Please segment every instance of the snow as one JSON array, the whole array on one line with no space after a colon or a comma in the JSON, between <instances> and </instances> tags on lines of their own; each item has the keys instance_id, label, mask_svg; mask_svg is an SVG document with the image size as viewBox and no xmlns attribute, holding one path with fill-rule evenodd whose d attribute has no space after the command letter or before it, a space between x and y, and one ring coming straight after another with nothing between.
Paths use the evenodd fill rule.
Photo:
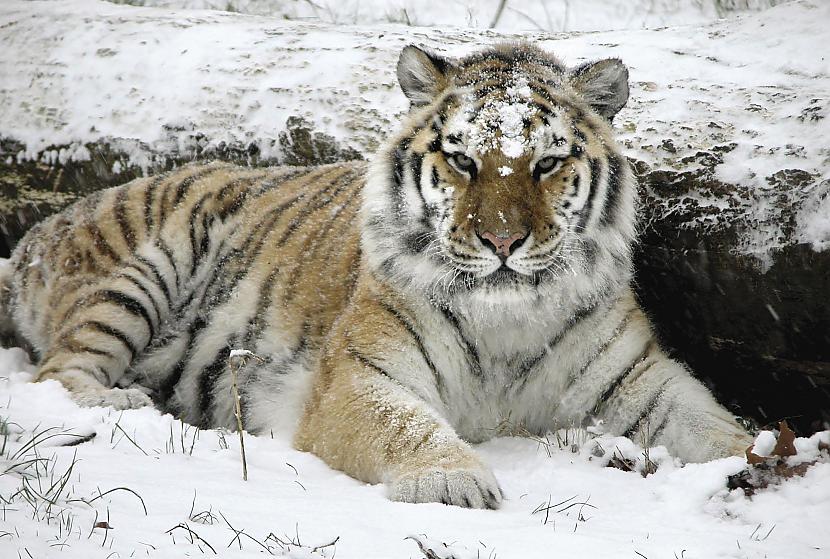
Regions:
<instances>
[{"instance_id":1,"label":"snow","mask_svg":"<svg viewBox=\"0 0 830 559\"><path fill-rule=\"evenodd\" d=\"M467 130L465 136L469 142L467 155L472 156L492 150L500 150L506 158L515 159L520 157L533 146L524 136L524 123L534 111L531 105L532 94L526 78L521 75L511 76L513 85L507 89L504 99L490 100L477 110L475 118L471 120L476 101L471 94L464 102L470 108L468 112L459 112L447 126L451 130Z\"/></svg>"},{"instance_id":2,"label":"snow","mask_svg":"<svg viewBox=\"0 0 830 559\"><path fill-rule=\"evenodd\" d=\"M397 23L415 26L454 26L484 29L491 27L498 8L499 0L455 0L443 3L440 10L436 10L434 0L284 0L114 0L119 3L180 9L210 9L260 15L269 15L287 19L339 24L380 24ZM618 29L634 29L709 22L727 14L723 7L731 4L729 12L749 12L766 8L776 2L769 0L751 0L727 2L720 0L547 0L543 2L532 0L510 0L493 28L503 31L588 31Z\"/></svg>"},{"instance_id":3,"label":"snow","mask_svg":"<svg viewBox=\"0 0 830 559\"><path fill-rule=\"evenodd\" d=\"M440 557L471 558L628 557L704 559L729 558L811 559L827 557L830 541L826 528L830 495L830 462L811 466L804 478L796 478L747 498L740 490L727 491L726 477L744 468L740 457L680 467L659 447L650 452L659 470L648 477L603 466L612 453L643 462L641 449L627 438L598 438L606 458L583 433L559 433L572 438L560 448L554 435L543 441L503 437L478 446L478 451L494 470L508 497L500 511L468 510L436 504L411 505L387 501L384 486L363 484L326 466L315 456L293 450L286 439L245 435L249 481L243 483L237 435L192 427L150 408L118 412L109 409L76 407L57 382L30 383L32 368L21 349L1 349L0 354L0 417L8 434L0 454L0 495L5 503L0 521L0 557L168 557L213 555L211 547L222 557L331 557L368 559L422 557L417 541ZM799 451L816 457L818 441L830 442L830 431L795 440ZM35 433L45 433L38 444L24 448ZM49 488L66 473L66 485ZM104 521L111 529L92 527ZM52 499L51 506L36 494ZM74 446L57 446L82 440Z\"/></svg>"}]
</instances>

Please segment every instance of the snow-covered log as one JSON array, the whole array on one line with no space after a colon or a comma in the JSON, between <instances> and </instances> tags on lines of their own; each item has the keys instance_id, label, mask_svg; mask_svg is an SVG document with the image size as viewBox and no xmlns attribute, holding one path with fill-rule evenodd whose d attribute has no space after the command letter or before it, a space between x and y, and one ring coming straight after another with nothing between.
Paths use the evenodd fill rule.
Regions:
<instances>
[{"instance_id":1,"label":"snow-covered log","mask_svg":"<svg viewBox=\"0 0 830 559\"><path fill-rule=\"evenodd\" d=\"M506 35L488 31L381 26L335 26L210 11L187 12L120 6L93 0L49 2L7 0L0 5L0 211L7 250L33 221L90 191L199 158L223 158L247 164L309 164L369 156L407 106L394 80L395 59L403 46L412 42L454 57L504 39L536 42L572 64L601 57L620 57L630 67L632 97L614 123L641 182L644 204L637 281L640 298L654 317L665 343L707 380L735 410L765 422L790 414L803 429L830 418L830 129L830 59L822 48L830 21L830 4L816 0L794 1L757 14L703 26L591 33Z\"/></svg>"}]
</instances>

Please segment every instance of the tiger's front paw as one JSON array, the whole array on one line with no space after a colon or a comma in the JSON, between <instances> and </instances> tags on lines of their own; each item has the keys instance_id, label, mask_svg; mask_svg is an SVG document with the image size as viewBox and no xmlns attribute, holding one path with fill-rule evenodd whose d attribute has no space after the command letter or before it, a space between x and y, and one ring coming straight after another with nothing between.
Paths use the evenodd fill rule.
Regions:
<instances>
[{"instance_id":1,"label":"tiger's front paw","mask_svg":"<svg viewBox=\"0 0 830 559\"><path fill-rule=\"evenodd\" d=\"M108 388L96 380L92 375L87 372L76 369L69 369L59 372L51 372L37 376L37 381L50 380L56 380L64 386L73 400L82 407L111 407L117 410L135 409L153 405L151 398L145 393L138 389L132 388Z\"/></svg>"},{"instance_id":2,"label":"tiger's front paw","mask_svg":"<svg viewBox=\"0 0 830 559\"><path fill-rule=\"evenodd\" d=\"M149 396L140 390L132 388L105 388L98 390L90 390L70 393L73 399L78 405L85 407L111 407L117 410L135 409L147 406L152 406L153 402Z\"/></svg>"},{"instance_id":3,"label":"tiger's front paw","mask_svg":"<svg viewBox=\"0 0 830 559\"><path fill-rule=\"evenodd\" d=\"M395 501L414 503L424 503L433 502L470 508L487 509L498 509L504 496L491 470L483 466L478 467L424 469L405 473L394 480L390 485L390 498Z\"/></svg>"}]
</instances>

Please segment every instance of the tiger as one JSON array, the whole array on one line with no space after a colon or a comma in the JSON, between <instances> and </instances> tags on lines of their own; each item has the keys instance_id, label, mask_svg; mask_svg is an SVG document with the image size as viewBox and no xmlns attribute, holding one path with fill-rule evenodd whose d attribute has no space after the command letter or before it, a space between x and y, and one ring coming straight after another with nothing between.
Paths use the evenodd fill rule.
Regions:
<instances>
[{"instance_id":1,"label":"tiger","mask_svg":"<svg viewBox=\"0 0 830 559\"><path fill-rule=\"evenodd\" d=\"M434 502L473 508L498 508L505 497L496 477L472 446L494 437L505 418L529 433L544 434L562 425L596 425L604 433L634 437L648 427L651 445L664 445L683 462L705 461L740 453L753 442L749 434L689 370L662 350L632 290L632 250L637 236L637 189L631 168L614 138L613 119L629 98L628 68L615 57L571 67L530 43L502 43L453 59L410 44L399 53L396 78L410 105L399 131L390 135L368 164L360 160L313 167L244 167L221 162L197 163L97 192L33 227L21 240L3 271L3 324L31 349L38 363L34 381L58 380L80 405L129 409L153 404L199 427L236 429L232 388L238 389L243 429L255 434L281 432L298 448L363 482L386 484L389 499L411 503Z\"/></svg>"}]
</instances>

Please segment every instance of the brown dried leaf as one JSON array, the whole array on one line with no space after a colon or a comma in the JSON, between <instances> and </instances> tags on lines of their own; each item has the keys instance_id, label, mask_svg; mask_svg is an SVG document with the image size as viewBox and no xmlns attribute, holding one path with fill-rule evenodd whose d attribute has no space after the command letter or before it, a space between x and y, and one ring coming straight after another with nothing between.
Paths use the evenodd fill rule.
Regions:
<instances>
[{"instance_id":1,"label":"brown dried leaf","mask_svg":"<svg viewBox=\"0 0 830 559\"><path fill-rule=\"evenodd\" d=\"M100 528L109 530L114 528L105 521L99 521L94 524L94 528Z\"/></svg>"},{"instance_id":2,"label":"brown dried leaf","mask_svg":"<svg viewBox=\"0 0 830 559\"><path fill-rule=\"evenodd\" d=\"M818 461L804 462L794 465L789 465L782 461L774 467L775 474L783 478L791 478L797 476L801 477L805 475L809 467L817 463Z\"/></svg>"},{"instance_id":3,"label":"brown dried leaf","mask_svg":"<svg viewBox=\"0 0 830 559\"><path fill-rule=\"evenodd\" d=\"M779 434L773 453L774 456L784 457L789 456L794 456L797 452L794 444L795 434L789 427L785 419L779 423Z\"/></svg>"},{"instance_id":4,"label":"brown dried leaf","mask_svg":"<svg viewBox=\"0 0 830 559\"><path fill-rule=\"evenodd\" d=\"M764 458L758 455L753 452L754 444L748 447L745 452L747 461L747 463L751 465L755 465L763 463L765 460Z\"/></svg>"}]
</instances>

